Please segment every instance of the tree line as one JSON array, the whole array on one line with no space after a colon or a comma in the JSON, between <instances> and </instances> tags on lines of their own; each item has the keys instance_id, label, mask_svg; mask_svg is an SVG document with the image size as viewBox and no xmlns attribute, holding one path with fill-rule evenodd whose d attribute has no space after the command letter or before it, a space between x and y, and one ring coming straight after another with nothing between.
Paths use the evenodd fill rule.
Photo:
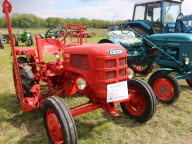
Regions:
<instances>
[{"instance_id":1,"label":"tree line","mask_svg":"<svg viewBox=\"0 0 192 144\"><path fill-rule=\"evenodd\" d=\"M13 27L20 28L49 28L55 26L60 26L64 24L66 25L69 24L80 25L84 25L88 27L89 28L99 28L104 29L110 26L118 25L124 22L125 21L120 20L116 21L112 21L95 19L80 18L81 19L71 18L66 18L66 19L58 17L51 17L44 19L33 14L23 13L24 14L17 13L13 13L11 16L11 22ZM5 18L3 15L1 18L0 16L0 28L4 28L6 27L6 23Z\"/></svg>"}]
</instances>

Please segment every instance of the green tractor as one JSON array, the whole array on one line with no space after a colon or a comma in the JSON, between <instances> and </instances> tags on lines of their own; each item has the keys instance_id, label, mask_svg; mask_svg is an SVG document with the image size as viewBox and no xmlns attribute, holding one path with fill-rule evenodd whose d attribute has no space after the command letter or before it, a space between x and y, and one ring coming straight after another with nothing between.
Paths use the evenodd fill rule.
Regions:
<instances>
[{"instance_id":1,"label":"green tractor","mask_svg":"<svg viewBox=\"0 0 192 144\"><path fill-rule=\"evenodd\" d=\"M0 49L4 49L4 46L3 37L2 33L0 33Z\"/></svg>"},{"instance_id":2,"label":"green tractor","mask_svg":"<svg viewBox=\"0 0 192 144\"><path fill-rule=\"evenodd\" d=\"M18 46L19 44L19 42L24 43L27 45L25 46L30 46L34 44L32 43L34 43L32 34L25 29L23 32L23 33L18 32L17 34L13 34L15 41L15 46Z\"/></svg>"}]
</instances>

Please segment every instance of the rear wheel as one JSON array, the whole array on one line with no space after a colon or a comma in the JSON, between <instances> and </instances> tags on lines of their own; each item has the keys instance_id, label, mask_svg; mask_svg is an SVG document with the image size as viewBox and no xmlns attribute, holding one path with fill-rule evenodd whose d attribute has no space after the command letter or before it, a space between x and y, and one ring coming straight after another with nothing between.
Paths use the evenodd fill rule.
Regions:
<instances>
[{"instance_id":1,"label":"rear wheel","mask_svg":"<svg viewBox=\"0 0 192 144\"><path fill-rule=\"evenodd\" d=\"M44 103L43 106L43 115L44 125L49 139L51 143L58 144L64 143L67 144L77 144L77 140L78 140L77 136L76 127L73 119L69 110L65 104L61 99L61 98L53 96L54 97L47 98Z\"/></svg>"},{"instance_id":2,"label":"rear wheel","mask_svg":"<svg viewBox=\"0 0 192 144\"><path fill-rule=\"evenodd\" d=\"M0 48L3 49L4 49L4 43L2 34L0 32Z\"/></svg>"},{"instance_id":3,"label":"rear wheel","mask_svg":"<svg viewBox=\"0 0 192 144\"><path fill-rule=\"evenodd\" d=\"M187 79L186 81L191 88L192 86L192 79Z\"/></svg>"},{"instance_id":4,"label":"rear wheel","mask_svg":"<svg viewBox=\"0 0 192 144\"><path fill-rule=\"evenodd\" d=\"M32 41L29 40L25 41L25 43L27 47L30 46L31 46L31 42Z\"/></svg>"},{"instance_id":5,"label":"rear wheel","mask_svg":"<svg viewBox=\"0 0 192 144\"><path fill-rule=\"evenodd\" d=\"M30 34L30 44L33 45L34 43L33 37L31 33Z\"/></svg>"},{"instance_id":6,"label":"rear wheel","mask_svg":"<svg viewBox=\"0 0 192 144\"><path fill-rule=\"evenodd\" d=\"M143 81L141 80L136 79L132 80L129 80L128 83L128 89L131 90L135 91L135 98L132 100L120 103L122 109L124 113L137 121L137 122L142 123L147 121L151 119L155 112L156 108L156 99L155 95L153 91L149 85Z\"/></svg>"},{"instance_id":7,"label":"rear wheel","mask_svg":"<svg viewBox=\"0 0 192 144\"><path fill-rule=\"evenodd\" d=\"M19 40L17 34L13 34L15 42L15 46L18 46L19 44Z\"/></svg>"},{"instance_id":8,"label":"rear wheel","mask_svg":"<svg viewBox=\"0 0 192 144\"><path fill-rule=\"evenodd\" d=\"M131 65L131 67L136 73L145 74L146 75L152 72L153 71L153 67L154 67L152 63L149 63L144 66L135 65Z\"/></svg>"},{"instance_id":9,"label":"rear wheel","mask_svg":"<svg viewBox=\"0 0 192 144\"><path fill-rule=\"evenodd\" d=\"M30 93L31 88L35 85L34 79L33 81L34 76L31 70L32 69L31 66L30 66L26 64L27 65L20 65L19 68L20 75L22 84L23 91L24 93L24 97L31 97L33 96L31 92ZM20 57L17 59L19 64L22 64L27 63L27 59L23 57ZM13 70L13 75L14 83L16 91L17 94L17 88L16 90L17 85L16 78L14 70L14 67Z\"/></svg>"},{"instance_id":10,"label":"rear wheel","mask_svg":"<svg viewBox=\"0 0 192 144\"><path fill-rule=\"evenodd\" d=\"M131 30L132 29L141 35L147 34L147 30L142 28L141 27L137 25L138 26L130 26ZM140 37L138 36L136 35L136 37Z\"/></svg>"},{"instance_id":11,"label":"rear wheel","mask_svg":"<svg viewBox=\"0 0 192 144\"><path fill-rule=\"evenodd\" d=\"M180 86L176 79L173 76L166 72L157 72L153 74L152 75L149 79L148 82L150 84L154 91L158 99L164 103L171 104L173 103L179 98L180 94Z\"/></svg>"}]
</instances>

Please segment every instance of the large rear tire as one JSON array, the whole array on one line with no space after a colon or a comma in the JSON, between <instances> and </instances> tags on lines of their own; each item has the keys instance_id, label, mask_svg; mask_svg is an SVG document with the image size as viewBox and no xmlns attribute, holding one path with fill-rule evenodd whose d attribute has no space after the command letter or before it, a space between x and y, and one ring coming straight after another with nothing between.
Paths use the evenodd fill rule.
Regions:
<instances>
[{"instance_id":1,"label":"large rear tire","mask_svg":"<svg viewBox=\"0 0 192 144\"><path fill-rule=\"evenodd\" d=\"M33 96L31 92L30 93L31 88L35 85L34 78L33 80L34 76L31 70L31 66L30 66L26 64L27 65L20 65L19 68L20 75L22 83L23 93L24 91L24 97L31 97ZM19 64L23 64L27 63L27 59L23 57L18 57L20 58L17 58ZM13 69L13 76L15 88L15 90L17 86L15 73L14 72L14 67ZM17 89L16 92L17 94ZM18 98L18 93L17 96Z\"/></svg>"},{"instance_id":2,"label":"large rear tire","mask_svg":"<svg viewBox=\"0 0 192 144\"><path fill-rule=\"evenodd\" d=\"M4 45L3 36L0 32L0 48L3 49L4 49Z\"/></svg>"},{"instance_id":3,"label":"large rear tire","mask_svg":"<svg viewBox=\"0 0 192 144\"><path fill-rule=\"evenodd\" d=\"M32 46L34 43L33 37L31 33L30 34L30 42Z\"/></svg>"},{"instance_id":4,"label":"large rear tire","mask_svg":"<svg viewBox=\"0 0 192 144\"><path fill-rule=\"evenodd\" d=\"M132 29L141 35L147 34L147 30L140 27L141 26L136 25L134 26L130 26L131 30ZM136 37L138 37L137 34Z\"/></svg>"},{"instance_id":5,"label":"large rear tire","mask_svg":"<svg viewBox=\"0 0 192 144\"><path fill-rule=\"evenodd\" d=\"M120 103L122 109L124 113L125 114L136 120L137 122L142 123L146 122L152 118L155 113L156 109L156 98L154 93L150 86L145 82L141 80L135 79L128 81L128 89L131 90L135 91L135 98L132 100Z\"/></svg>"},{"instance_id":6,"label":"large rear tire","mask_svg":"<svg viewBox=\"0 0 192 144\"><path fill-rule=\"evenodd\" d=\"M64 143L67 144L77 144L77 140L78 142L76 127L72 116L69 110L65 104L61 99L61 98L53 96L46 99L43 105L43 115L44 125L49 139L51 143L56 144Z\"/></svg>"},{"instance_id":7,"label":"large rear tire","mask_svg":"<svg viewBox=\"0 0 192 144\"><path fill-rule=\"evenodd\" d=\"M15 42L15 46L18 46L19 44L19 40L17 34L13 34Z\"/></svg>"},{"instance_id":8,"label":"large rear tire","mask_svg":"<svg viewBox=\"0 0 192 144\"><path fill-rule=\"evenodd\" d=\"M186 81L191 88L192 86L192 79L187 79Z\"/></svg>"},{"instance_id":9,"label":"large rear tire","mask_svg":"<svg viewBox=\"0 0 192 144\"><path fill-rule=\"evenodd\" d=\"M151 75L151 76L148 81L149 84L153 89L157 98L164 103L168 104L172 104L173 103L179 98L180 94L180 86L176 79L173 76L166 72L162 71L163 72L158 71Z\"/></svg>"}]
</instances>

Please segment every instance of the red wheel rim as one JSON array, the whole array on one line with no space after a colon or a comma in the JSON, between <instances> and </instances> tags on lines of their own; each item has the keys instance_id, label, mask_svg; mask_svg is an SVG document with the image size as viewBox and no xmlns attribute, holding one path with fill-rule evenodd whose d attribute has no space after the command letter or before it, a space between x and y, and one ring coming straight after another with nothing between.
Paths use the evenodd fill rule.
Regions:
<instances>
[{"instance_id":1,"label":"red wheel rim","mask_svg":"<svg viewBox=\"0 0 192 144\"><path fill-rule=\"evenodd\" d=\"M55 144L62 144L64 143L63 138L61 127L59 121L57 117L53 111L54 110L48 109L46 113L46 120L49 133L51 137Z\"/></svg>"},{"instance_id":2,"label":"red wheel rim","mask_svg":"<svg viewBox=\"0 0 192 144\"><path fill-rule=\"evenodd\" d=\"M155 82L153 86L154 91L157 97L162 100L166 101L171 99L174 95L174 89L173 85L170 81L169 79L161 77L162 78L158 78Z\"/></svg>"},{"instance_id":3,"label":"red wheel rim","mask_svg":"<svg viewBox=\"0 0 192 144\"><path fill-rule=\"evenodd\" d=\"M133 65L133 69L138 72L140 72L144 71L147 67L146 65L145 67L141 66Z\"/></svg>"},{"instance_id":4,"label":"red wheel rim","mask_svg":"<svg viewBox=\"0 0 192 144\"><path fill-rule=\"evenodd\" d=\"M188 81L191 85L192 83L192 79L189 79Z\"/></svg>"},{"instance_id":5,"label":"red wheel rim","mask_svg":"<svg viewBox=\"0 0 192 144\"><path fill-rule=\"evenodd\" d=\"M142 92L138 89L134 87L132 87L128 88L135 91L135 98L132 100L125 102L125 105L128 111L133 115L138 116L144 113L146 106L145 98Z\"/></svg>"}]
</instances>

